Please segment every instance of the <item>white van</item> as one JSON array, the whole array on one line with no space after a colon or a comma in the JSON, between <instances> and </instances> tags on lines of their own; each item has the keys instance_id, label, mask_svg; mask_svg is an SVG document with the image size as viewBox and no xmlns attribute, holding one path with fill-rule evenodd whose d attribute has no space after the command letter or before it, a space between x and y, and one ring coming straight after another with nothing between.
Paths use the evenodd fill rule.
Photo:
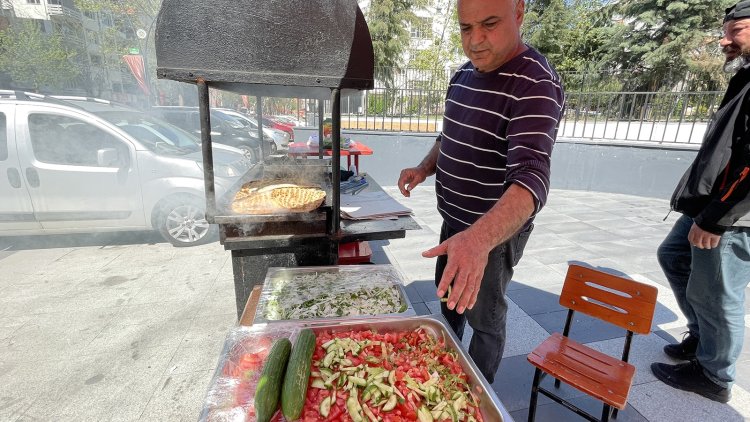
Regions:
<instances>
[{"instance_id":1,"label":"white van","mask_svg":"<svg viewBox=\"0 0 750 422\"><path fill-rule=\"evenodd\" d=\"M215 239L216 227L208 224L205 217L204 183L200 145L194 136L165 122L130 108L104 101L84 98L54 97L11 91L0 91L0 236L105 231L156 230L174 246L189 246L205 243ZM238 149L213 143L213 152L216 196L221 199L253 165Z\"/></svg>"}]
</instances>

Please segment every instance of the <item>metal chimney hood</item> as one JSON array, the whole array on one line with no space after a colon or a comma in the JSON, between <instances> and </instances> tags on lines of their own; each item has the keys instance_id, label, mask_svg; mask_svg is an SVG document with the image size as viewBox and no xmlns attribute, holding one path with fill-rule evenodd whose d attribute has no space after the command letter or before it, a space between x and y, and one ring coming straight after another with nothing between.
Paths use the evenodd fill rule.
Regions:
<instances>
[{"instance_id":1,"label":"metal chimney hood","mask_svg":"<svg viewBox=\"0 0 750 422\"><path fill-rule=\"evenodd\" d=\"M194 83L200 80L215 88L247 95L331 99L331 89L337 88L342 91L372 89L374 60L371 38L363 15L355 0L202 0L196 1L164 0L157 19L155 36L158 78Z\"/></svg>"}]
</instances>

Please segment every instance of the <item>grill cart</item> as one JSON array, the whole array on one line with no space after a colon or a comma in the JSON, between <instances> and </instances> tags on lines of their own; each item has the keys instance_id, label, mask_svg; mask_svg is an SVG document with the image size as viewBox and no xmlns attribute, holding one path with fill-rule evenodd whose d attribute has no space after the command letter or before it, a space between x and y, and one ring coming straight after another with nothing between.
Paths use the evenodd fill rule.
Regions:
<instances>
[{"instance_id":1,"label":"grill cart","mask_svg":"<svg viewBox=\"0 0 750 422\"><path fill-rule=\"evenodd\" d=\"M341 221L340 216L340 160L341 98L353 92L372 88L374 59L371 39L364 17L355 0L294 0L282 1L242 0L201 0L186 2L179 0L164 0L156 22L157 74L160 78L195 84L198 89L207 220L220 226L220 241L232 256L238 318L254 286L262 283L268 267L284 267L337 265L340 243L405 237L405 230L420 228L409 215L393 220ZM303 212L238 212L231 207L234 197L216 198L209 106L209 87L257 97L257 121L262 121L261 97L304 98L318 100L319 139L322 140L323 101L330 100L332 113L332 151L330 161L323 158L323 142L319 142L320 153L316 160L269 156L262 150L261 158L230 192L232 196L249 182L296 180L306 185L317 185L326 192L325 200L315 210ZM372 180L369 189L380 189ZM292 22L291 15L304 17ZM259 126L259 139L264 139Z\"/></svg>"}]
</instances>

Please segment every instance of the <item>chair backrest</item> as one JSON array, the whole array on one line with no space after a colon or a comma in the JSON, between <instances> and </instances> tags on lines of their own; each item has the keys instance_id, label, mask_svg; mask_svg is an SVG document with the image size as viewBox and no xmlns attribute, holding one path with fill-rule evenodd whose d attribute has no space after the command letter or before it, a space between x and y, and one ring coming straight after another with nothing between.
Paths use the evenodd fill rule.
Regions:
<instances>
[{"instance_id":1,"label":"chair backrest","mask_svg":"<svg viewBox=\"0 0 750 422\"><path fill-rule=\"evenodd\" d=\"M650 333L657 296L657 289L652 286L590 268L571 264L568 271L560 298L560 305L605 321L630 331L641 334L646 334Z\"/></svg>"}]
</instances>

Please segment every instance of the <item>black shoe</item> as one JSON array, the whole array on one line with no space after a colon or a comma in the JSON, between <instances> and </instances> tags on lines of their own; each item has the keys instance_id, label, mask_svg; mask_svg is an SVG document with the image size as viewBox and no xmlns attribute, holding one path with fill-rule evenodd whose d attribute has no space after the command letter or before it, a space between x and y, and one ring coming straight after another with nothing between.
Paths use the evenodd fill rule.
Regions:
<instances>
[{"instance_id":1,"label":"black shoe","mask_svg":"<svg viewBox=\"0 0 750 422\"><path fill-rule=\"evenodd\" d=\"M717 402L726 403L730 400L731 396L730 389L719 386L708 378L703 372L701 365L696 359L689 362L675 365L671 365L663 363L651 363L651 370L656 377L669 386L682 390L696 393Z\"/></svg>"},{"instance_id":2,"label":"black shoe","mask_svg":"<svg viewBox=\"0 0 750 422\"><path fill-rule=\"evenodd\" d=\"M691 333L689 331L679 344L671 344L664 346L663 351L669 356L675 359L682 360L692 360L696 358L696 352L699 342L699 338Z\"/></svg>"}]
</instances>

